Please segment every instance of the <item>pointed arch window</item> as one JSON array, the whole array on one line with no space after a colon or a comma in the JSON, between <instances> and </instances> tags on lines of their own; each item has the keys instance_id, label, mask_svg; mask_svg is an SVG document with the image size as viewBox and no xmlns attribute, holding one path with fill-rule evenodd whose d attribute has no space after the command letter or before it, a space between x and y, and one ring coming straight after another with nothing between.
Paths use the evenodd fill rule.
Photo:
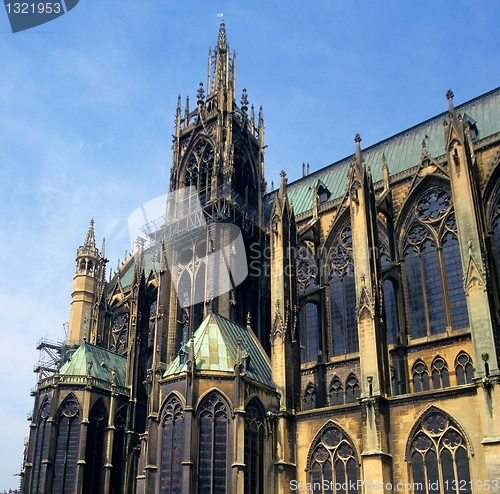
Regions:
<instances>
[{"instance_id":1,"label":"pointed arch window","mask_svg":"<svg viewBox=\"0 0 500 494\"><path fill-rule=\"evenodd\" d=\"M264 448L265 432L264 419L265 415L259 403L254 398L247 407L245 418L245 441L244 445L245 451L244 455L246 468L244 474L244 494L264 494Z\"/></svg>"},{"instance_id":2,"label":"pointed arch window","mask_svg":"<svg viewBox=\"0 0 500 494\"><path fill-rule=\"evenodd\" d=\"M304 393L303 404L303 410L310 410L316 408L317 404L317 394L316 387L311 382L306 388L306 389Z\"/></svg>"},{"instance_id":3,"label":"pointed arch window","mask_svg":"<svg viewBox=\"0 0 500 494\"><path fill-rule=\"evenodd\" d=\"M319 309L317 304L308 302L302 307L299 314L299 327L301 355L301 363L316 362L318 358L319 344Z\"/></svg>"},{"instance_id":4,"label":"pointed arch window","mask_svg":"<svg viewBox=\"0 0 500 494\"><path fill-rule=\"evenodd\" d=\"M75 491L80 431L81 415L81 408L78 401L73 395L69 395L60 406L58 412L56 441L51 494L71 494Z\"/></svg>"},{"instance_id":5,"label":"pointed arch window","mask_svg":"<svg viewBox=\"0 0 500 494\"><path fill-rule=\"evenodd\" d=\"M350 374L346 381L346 404L353 403L357 403L357 400L360 396L360 388L358 379L356 375Z\"/></svg>"},{"instance_id":6,"label":"pointed arch window","mask_svg":"<svg viewBox=\"0 0 500 494\"><path fill-rule=\"evenodd\" d=\"M125 443L126 427L127 405L124 405L118 409L113 424L115 428L114 435L112 455L112 463L113 467L111 471L111 494L123 494L123 490L124 468L126 459L125 456Z\"/></svg>"},{"instance_id":7,"label":"pointed arch window","mask_svg":"<svg viewBox=\"0 0 500 494\"><path fill-rule=\"evenodd\" d=\"M469 384L473 382L474 376L474 372L472 360L468 354L464 352L460 352L456 359L455 366L456 377L458 385Z\"/></svg>"},{"instance_id":8,"label":"pointed arch window","mask_svg":"<svg viewBox=\"0 0 500 494\"><path fill-rule=\"evenodd\" d=\"M205 139L200 139L195 144L187 161L185 173L184 184L186 187L195 186L202 206L207 201L207 195L211 189L211 183L214 165L214 152L212 147Z\"/></svg>"},{"instance_id":9,"label":"pointed arch window","mask_svg":"<svg viewBox=\"0 0 500 494\"><path fill-rule=\"evenodd\" d=\"M397 343L398 324L397 319L396 289L397 287L394 281L390 278L386 278L383 282L383 299L384 303L387 338L387 344L393 344ZM389 246L389 238L385 229L379 225L379 254L382 270L385 270L391 267L392 263Z\"/></svg>"},{"instance_id":10,"label":"pointed arch window","mask_svg":"<svg viewBox=\"0 0 500 494\"><path fill-rule=\"evenodd\" d=\"M184 434L184 411L180 400L174 395L166 402L162 416L161 422L162 426L161 435L161 459L160 494L177 494L181 492L182 480L182 450Z\"/></svg>"},{"instance_id":11,"label":"pointed arch window","mask_svg":"<svg viewBox=\"0 0 500 494\"><path fill-rule=\"evenodd\" d=\"M469 458L469 450L466 439L455 422L440 411L433 410L429 412L418 422L409 445L408 457L413 484L420 484L420 491L426 494L448 494L471 493Z\"/></svg>"},{"instance_id":12,"label":"pointed arch window","mask_svg":"<svg viewBox=\"0 0 500 494\"><path fill-rule=\"evenodd\" d=\"M49 438L48 435L47 420L50 414L50 401L45 397L38 411L36 422L37 426L36 433L33 462L31 481L31 494L35 494L43 490L46 472L44 467L43 460L47 460Z\"/></svg>"},{"instance_id":13,"label":"pointed arch window","mask_svg":"<svg viewBox=\"0 0 500 494\"><path fill-rule=\"evenodd\" d=\"M448 366L445 360L440 357L436 357L432 364L432 374L433 388L438 389L450 386L449 374L448 370Z\"/></svg>"},{"instance_id":14,"label":"pointed arch window","mask_svg":"<svg viewBox=\"0 0 500 494\"><path fill-rule=\"evenodd\" d=\"M330 484L344 484L349 488L346 490L337 490L336 493L351 494L356 493L356 486L359 474L358 469L358 462L353 443L344 431L339 427L333 424L328 424L320 434L311 447L309 457L309 472L310 480L320 488L313 491L323 494L331 492L329 488Z\"/></svg>"},{"instance_id":15,"label":"pointed arch window","mask_svg":"<svg viewBox=\"0 0 500 494\"><path fill-rule=\"evenodd\" d=\"M415 204L403 251L404 266L405 270L408 316L413 339L446 332L447 328L458 329L469 326L465 294L462 284L462 273L459 248L456 231L456 222L449 192L441 187L433 187L422 195Z\"/></svg>"},{"instance_id":16,"label":"pointed arch window","mask_svg":"<svg viewBox=\"0 0 500 494\"><path fill-rule=\"evenodd\" d=\"M359 348L358 340L356 314L356 298L354 274L354 267L352 245L352 233L350 225L346 225L334 239L333 246L328 253L330 310L332 325L332 347L329 354L336 356L357 352Z\"/></svg>"},{"instance_id":17,"label":"pointed arch window","mask_svg":"<svg viewBox=\"0 0 500 494\"><path fill-rule=\"evenodd\" d=\"M496 249L497 265L500 269L500 183L497 187L492 200L490 211L490 221L495 247Z\"/></svg>"},{"instance_id":18,"label":"pointed arch window","mask_svg":"<svg viewBox=\"0 0 500 494\"><path fill-rule=\"evenodd\" d=\"M339 405L344 405L344 392L341 380L336 376L332 380L330 386L330 405L334 406Z\"/></svg>"},{"instance_id":19,"label":"pointed arch window","mask_svg":"<svg viewBox=\"0 0 500 494\"><path fill-rule=\"evenodd\" d=\"M420 360L415 363L413 367L413 380L414 392L419 392L426 391L430 390L429 373L426 365Z\"/></svg>"},{"instance_id":20,"label":"pointed arch window","mask_svg":"<svg viewBox=\"0 0 500 494\"><path fill-rule=\"evenodd\" d=\"M219 395L214 393L204 400L200 407L198 419L198 488L197 490L198 494L227 494L227 489L228 433L228 422L229 418L228 405Z\"/></svg>"},{"instance_id":21,"label":"pointed arch window","mask_svg":"<svg viewBox=\"0 0 500 494\"><path fill-rule=\"evenodd\" d=\"M104 447L105 433L107 425L107 411L102 398L98 398L91 407L87 429L86 449L85 458L85 472L83 482L83 494L91 494L96 492L100 492L103 470Z\"/></svg>"}]
</instances>

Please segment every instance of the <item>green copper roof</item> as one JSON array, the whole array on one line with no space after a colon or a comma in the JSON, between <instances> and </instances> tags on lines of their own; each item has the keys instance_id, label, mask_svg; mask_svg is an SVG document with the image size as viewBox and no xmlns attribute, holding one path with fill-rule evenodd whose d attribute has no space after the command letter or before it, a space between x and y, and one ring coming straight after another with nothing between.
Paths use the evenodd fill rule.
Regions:
<instances>
[{"instance_id":1,"label":"green copper roof","mask_svg":"<svg viewBox=\"0 0 500 494\"><path fill-rule=\"evenodd\" d=\"M247 358L245 372L248 377L271 387L275 387L271 375L271 367L269 359L253 332L218 314L211 313L202 323L194 335L194 351L197 371L215 371L233 373L236 360L238 337L241 337L241 347L243 356ZM176 374L186 370L186 361L178 355L165 372L165 376ZM191 342L188 342L184 351L188 354Z\"/></svg>"},{"instance_id":2,"label":"green copper roof","mask_svg":"<svg viewBox=\"0 0 500 494\"><path fill-rule=\"evenodd\" d=\"M154 267L158 272L160 267L159 258L159 250L155 248L151 248L143 253L144 265L144 271L146 278ZM136 258L134 255L131 259L126 262L126 266L121 270L120 275L120 279L122 287L125 288L131 285L133 281L134 277L134 273L136 264Z\"/></svg>"},{"instance_id":3,"label":"green copper roof","mask_svg":"<svg viewBox=\"0 0 500 494\"><path fill-rule=\"evenodd\" d=\"M382 156L385 154L390 174L392 176L405 171L419 164L422 153L422 142L425 138L427 150L431 157L437 158L445 154L445 147L443 122L448 119L448 111L439 115L381 142L362 150L366 166L371 168L374 183L382 179ZM289 201L293 204L295 215L299 214L312 209L312 195L319 179L325 184L331 194L330 200L337 199L345 193L348 182L348 175L349 165L352 155L341 160L296 181L288 185L287 190ZM500 87L475 99L456 107L457 114L466 115L476 122L478 133L476 141L500 132ZM277 191L268 195L265 207L266 219L270 215L273 199Z\"/></svg>"},{"instance_id":4,"label":"green copper roof","mask_svg":"<svg viewBox=\"0 0 500 494\"><path fill-rule=\"evenodd\" d=\"M112 370L116 371L116 382L117 386L125 386L126 366L126 357L120 355L100 347L85 342L71 355L70 359L63 364L59 372L60 375L82 376L86 376L88 372L88 364L92 361L90 376L111 383L112 381Z\"/></svg>"}]
</instances>

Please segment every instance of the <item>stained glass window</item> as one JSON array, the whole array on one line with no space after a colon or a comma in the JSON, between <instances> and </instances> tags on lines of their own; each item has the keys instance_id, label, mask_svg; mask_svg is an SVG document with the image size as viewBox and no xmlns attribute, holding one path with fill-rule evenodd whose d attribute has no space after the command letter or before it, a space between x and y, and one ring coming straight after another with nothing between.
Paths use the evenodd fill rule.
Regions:
<instances>
[{"instance_id":1,"label":"stained glass window","mask_svg":"<svg viewBox=\"0 0 500 494\"><path fill-rule=\"evenodd\" d=\"M330 353L335 356L358 351L359 347L358 340L356 314L356 299L352 245L352 232L349 224L341 230L333 244L328 256L329 262L330 303L332 327L333 333L332 338L333 348L330 349Z\"/></svg>"},{"instance_id":2,"label":"stained glass window","mask_svg":"<svg viewBox=\"0 0 500 494\"><path fill-rule=\"evenodd\" d=\"M346 381L346 403L357 403L357 400L360 396L360 388L359 384L358 379L354 374L350 374Z\"/></svg>"},{"instance_id":3,"label":"stained glass window","mask_svg":"<svg viewBox=\"0 0 500 494\"><path fill-rule=\"evenodd\" d=\"M433 385L434 389L438 389L450 386L448 367L446 361L440 357L436 357L432 364L432 377Z\"/></svg>"},{"instance_id":4,"label":"stained glass window","mask_svg":"<svg viewBox=\"0 0 500 494\"><path fill-rule=\"evenodd\" d=\"M304 394L303 403L303 410L310 410L316 408L317 400L317 395L316 388L312 383L307 386Z\"/></svg>"},{"instance_id":5,"label":"stained glass window","mask_svg":"<svg viewBox=\"0 0 500 494\"><path fill-rule=\"evenodd\" d=\"M197 490L198 494L227 494L227 469L228 427L228 406L219 395L214 393L204 400L200 408L198 416L198 483Z\"/></svg>"},{"instance_id":6,"label":"stained glass window","mask_svg":"<svg viewBox=\"0 0 500 494\"><path fill-rule=\"evenodd\" d=\"M299 314L301 359L301 363L316 362L318 357L319 331L318 306L313 303L306 303L301 309Z\"/></svg>"},{"instance_id":7,"label":"stained glass window","mask_svg":"<svg viewBox=\"0 0 500 494\"><path fill-rule=\"evenodd\" d=\"M72 494L75 490L79 443L81 416L81 409L77 399L73 395L69 395L60 406L58 411L57 430L51 494Z\"/></svg>"},{"instance_id":8,"label":"stained glass window","mask_svg":"<svg viewBox=\"0 0 500 494\"><path fill-rule=\"evenodd\" d=\"M356 487L359 473L358 470L358 462L353 443L344 431L333 423L329 423L320 434L311 447L311 452L309 456L309 471L310 481L316 484L314 492L324 494L332 492L330 488L331 484L345 484L348 490L336 490L337 493L353 494L357 492Z\"/></svg>"},{"instance_id":9,"label":"stained glass window","mask_svg":"<svg viewBox=\"0 0 500 494\"><path fill-rule=\"evenodd\" d=\"M107 425L107 411L102 398L98 398L92 406L89 416L89 422L87 428L86 450L85 457L85 472L83 482L83 494L91 494L95 492L100 492L103 470L104 446L105 433Z\"/></svg>"},{"instance_id":10,"label":"stained glass window","mask_svg":"<svg viewBox=\"0 0 500 494\"><path fill-rule=\"evenodd\" d=\"M40 406L36 423L37 425L36 436L31 481L31 494L36 494L41 491L43 491L43 487L45 478L45 471L42 460L47 459L48 446L49 440L47 426L47 419L50 414L50 402L46 397Z\"/></svg>"},{"instance_id":11,"label":"stained glass window","mask_svg":"<svg viewBox=\"0 0 500 494\"><path fill-rule=\"evenodd\" d=\"M472 493L470 479L469 454L466 440L454 421L438 410L431 410L419 421L409 447L410 466L414 484L413 490L427 494L445 494Z\"/></svg>"},{"instance_id":12,"label":"stained glass window","mask_svg":"<svg viewBox=\"0 0 500 494\"><path fill-rule=\"evenodd\" d=\"M412 222L409 226L403 255L406 278L407 307L412 339L446 332L447 328L460 329L469 325L465 294L462 284L462 270L456 230L456 222L449 193L443 188L433 187L422 195L414 207Z\"/></svg>"},{"instance_id":13,"label":"stained glass window","mask_svg":"<svg viewBox=\"0 0 500 494\"><path fill-rule=\"evenodd\" d=\"M429 375L427 367L422 361L417 361L413 368L413 378L414 392L426 391L430 390Z\"/></svg>"},{"instance_id":14,"label":"stained glass window","mask_svg":"<svg viewBox=\"0 0 500 494\"><path fill-rule=\"evenodd\" d=\"M184 428L184 413L181 402L176 396L171 396L165 405L162 417L161 473L160 478L161 485L160 494L180 494L182 485L182 452Z\"/></svg>"},{"instance_id":15,"label":"stained glass window","mask_svg":"<svg viewBox=\"0 0 500 494\"><path fill-rule=\"evenodd\" d=\"M245 462L246 468L244 473L245 485L244 494L264 494L264 441L265 437L264 416L262 408L255 399L251 401L246 410L245 423Z\"/></svg>"}]
</instances>

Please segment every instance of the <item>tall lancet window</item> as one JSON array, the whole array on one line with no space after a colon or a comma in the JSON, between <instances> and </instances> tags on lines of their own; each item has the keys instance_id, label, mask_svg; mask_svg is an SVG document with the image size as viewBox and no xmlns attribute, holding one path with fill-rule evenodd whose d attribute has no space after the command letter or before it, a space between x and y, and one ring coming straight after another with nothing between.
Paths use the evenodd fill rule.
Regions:
<instances>
[{"instance_id":1,"label":"tall lancet window","mask_svg":"<svg viewBox=\"0 0 500 494\"><path fill-rule=\"evenodd\" d=\"M456 229L456 221L449 192L440 187L433 187L422 195L413 206L406 237L403 243L404 270L406 274L407 306L412 339L419 338L445 332L449 329L460 329L469 325L465 294L462 284L462 271Z\"/></svg>"},{"instance_id":2,"label":"tall lancet window","mask_svg":"<svg viewBox=\"0 0 500 494\"><path fill-rule=\"evenodd\" d=\"M50 414L50 404L49 399L45 398L39 409L35 423L37 424L32 472L31 485L31 494L36 494L44 490L45 474L43 460L47 458L49 439L48 435L47 420Z\"/></svg>"},{"instance_id":3,"label":"tall lancet window","mask_svg":"<svg viewBox=\"0 0 500 494\"><path fill-rule=\"evenodd\" d=\"M331 355L337 356L358 351L359 347L358 342L356 315L356 299L352 242L352 233L351 226L347 225L337 234L328 253L331 319L332 325L332 347L329 351Z\"/></svg>"},{"instance_id":4,"label":"tall lancet window","mask_svg":"<svg viewBox=\"0 0 500 494\"><path fill-rule=\"evenodd\" d=\"M463 493L472 494L469 461L469 450L466 438L458 426L453 420L438 409L432 408L417 422L410 440L407 456L409 462L413 485L418 484L422 487L418 490L426 494L458 494Z\"/></svg>"},{"instance_id":5,"label":"tall lancet window","mask_svg":"<svg viewBox=\"0 0 500 494\"><path fill-rule=\"evenodd\" d=\"M78 401L71 393L63 402L60 406L57 415L57 432L55 444L55 455L53 469L53 476L51 494L73 494L75 491L79 444L81 417L81 408Z\"/></svg>"},{"instance_id":6,"label":"tall lancet window","mask_svg":"<svg viewBox=\"0 0 500 494\"><path fill-rule=\"evenodd\" d=\"M85 473L83 481L83 494L91 494L96 492L100 492L103 475L104 442L107 425L107 411L102 398L98 398L92 406L89 416L89 422L87 428L86 450L85 459Z\"/></svg>"},{"instance_id":7,"label":"tall lancet window","mask_svg":"<svg viewBox=\"0 0 500 494\"><path fill-rule=\"evenodd\" d=\"M161 470L160 481L161 485L160 494L180 494L182 485L182 452L184 429L184 413L182 405L179 399L175 395L170 397L164 407L161 422L162 427L161 431Z\"/></svg>"},{"instance_id":8,"label":"tall lancet window","mask_svg":"<svg viewBox=\"0 0 500 494\"><path fill-rule=\"evenodd\" d=\"M227 470L228 452L229 408L225 401L218 394L214 393L206 398L200 406L198 412L198 479L197 494L227 494Z\"/></svg>"},{"instance_id":9,"label":"tall lancet window","mask_svg":"<svg viewBox=\"0 0 500 494\"><path fill-rule=\"evenodd\" d=\"M188 159L186 165L184 183L185 187L195 186L201 202L203 205L208 198L207 194L211 191L211 182L214 165L214 152L212 147L205 139L199 139L194 146Z\"/></svg>"},{"instance_id":10,"label":"tall lancet window","mask_svg":"<svg viewBox=\"0 0 500 494\"><path fill-rule=\"evenodd\" d=\"M264 494L264 451L265 429L264 421L265 415L262 408L257 400L253 399L246 408L245 425L245 443L244 441L245 453L244 455L246 468L244 472L245 485L244 494Z\"/></svg>"},{"instance_id":11,"label":"tall lancet window","mask_svg":"<svg viewBox=\"0 0 500 494\"><path fill-rule=\"evenodd\" d=\"M489 202L489 226L493 234L493 235L497 266L500 273L500 184L498 184L492 198Z\"/></svg>"},{"instance_id":12,"label":"tall lancet window","mask_svg":"<svg viewBox=\"0 0 500 494\"><path fill-rule=\"evenodd\" d=\"M318 315L319 313L318 306L314 303L309 302L302 307L299 314L299 327L301 356L301 363L317 362L319 347L319 319Z\"/></svg>"}]
</instances>

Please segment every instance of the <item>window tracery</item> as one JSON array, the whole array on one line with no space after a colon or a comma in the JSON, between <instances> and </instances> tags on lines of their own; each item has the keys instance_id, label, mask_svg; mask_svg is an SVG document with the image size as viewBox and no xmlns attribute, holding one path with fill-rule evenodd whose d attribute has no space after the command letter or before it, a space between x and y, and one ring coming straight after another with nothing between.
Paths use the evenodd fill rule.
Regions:
<instances>
[{"instance_id":1,"label":"window tracery","mask_svg":"<svg viewBox=\"0 0 500 494\"><path fill-rule=\"evenodd\" d=\"M310 410L316 408L317 404L317 396L316 387L311 382L306 388L305 393L304 391L303 406L303 410Z\"/></svg>"},{"instance_id":2,"label":"window tracery","mask_svg":"<svg viewBox=\"0 0 500 494\"><path fill-rule=\"evenodd\" d=\"M457 383L458 385L469 384L473 382L474 376L474 372L472 360L468 354L462 351L457 357L455 363L455 368Z\"/></svg>"},{"instance_id":3,"label":"window tracery","mask_svg":"<svg viewBox=\"0 0 500 494\"><path fill-rule=\"evenodd\" d=\"M350 374L346 381L346 392L345 390L346 398L346 404L353 403L357 403L357 400L360 396L360 388L358 379L355 374Z\"/></svg>"},{"instance_id":4,"label":"window tracery","mask_svg":"<svg viewBox=\"0 0 500 494\"><path fill-rule=\"evenodd\" d=\"M432 364L432 375L433 385L434 389L438 389L450 386L448 367L446 361L440 357L436 357Z\"/></svg>"},{"instance_id":5,"label":"window tracery","mask_svg":"<svg viewBox=\"0 0 500 494\"><path fill-rule=\"evenodd\" d=\"M297 277L299 292L300 296L317 287L318 280L318 268L316 262L315 248L313 243L308 241L303 241L299 246L297 250Z\"/></svg>"},{"instance_id":6,"label":"window tracery","mask_svg":"<svg viewBox=\"0 0 500 494\"><path fill-rule=\"evenodd\" d=\"M102 475L102 471L104 448L105 430L107 426L107 411L102 398L98 398L92 406L89 416L89 422L87 428L87 432L85 458L85 473L83 483L83 494L90 494L100 491Z\"/></svg>"},{"instance_id":7,"label":"window tracery","mask_svg":"<svg viewBox=\"0 0 500 494\"><path fill-rule=\"evenodd\" d=\"M214 393L204 400L200 408L198 423L198 428L199 432L198 437L198 494L227 494L227 459L228 437L228 406L219 395Z\"/></svg>"},{"instance_id":8,"label":"window tracery","mask_svg":"<svg viewBox=\"0 0 500 494\"><path fill-rule=\"evenodd\" d=\"M162 416L161 459L160 494L176 494L181 491L182 481L182 450L184 430L184 411L180 401L175 395L167 400Z\"/></svg>"},{"instance_id":9,"label":"window tracery","mask_svg":"<svg viewBox=\"0 0 500 494\"><path fill-rule=\"evenodd\" d=\"M318 357L319 345L319 309L316 303L307 302L300 310L299 317L299 327L301 356L301 363L316 362Z\"/></svg>"},{"instance_id":10,"label":"window tracery","mask_svg":"<svg viewBox=\"0 0 500 494\"><path fill-rule=\"evenodd\" d=\"M359 348L357 331L356 310L356 297L354 275L354 269L351 225L346 225L339 233L333 241L333 245L328 254L328 262L329 270L328 277L330 285L330 301L332 328L333 332L332 341L331 355L336 356L348 353L357 352Z\"/></svg>"},{"instance_id":11,"label":"window tracery","mask_svg":"<svg viewBox=\"0 0 500 494\"><path fill-rule=\"evenodd\" d=\"M129 319L129 313L122 313L114 318L112 325L111 332L111 350L115 352L120 354L124 354L127 350L128 341Z\"/></svg>"},{"instance_id":12,"label":"window tracery","mask_svg":"<svg viewBox=\"0 0 500 494\"><path fill-rule=\"evenodd\" d=\"M206 200L206 195L211 191L211 181L214 164L214 152L212 147L205 139L199 139L195 145L187 161L185 175L184 184L186 187L195 186L202 205Z\"/></svg>"},{"instance_id":13,"label":"window tracery","mask_svg":"<svg viewBox=\"0 0 500 494\"><path fill-rule=\"evenodd\" d=\"M329 424L324 429L312 445L309 457L309 473L311 482L320 484L320 494L331 492L330 488L331 484L346 484L349 490L338 490L335 492L346 494L354 494L356 491L356 485L358 477L358 465L357 456L352 442L341 428L333 424Z\"/></svg>"},{"instance_id":14,"label":"window tracery","mask_svg":"<svg viewBox=\"0 0 500 494\"><path fill-rule=\"evenodd\" d=\"M446 332L447 328L460 329L469 325L465 294L462 284L462 272L459 248L456 231L456 220L453 210L451 197L448 191L441 187L434 187L427 191L416 201L406 237L406 243L403 249L404 268L406 274L407 306L412 339Z\"/></svg>"},{"instance_id":15,"label":"window tracery","mask_svg":"<svg viewBox=\"0 0 500 494\"><path fill-rule=\"evenodd\" d=\"M429 375L427 367L420 359L414 364L413 369L413 380L414 392L426 391L430 390Z\"/></svg>"},{"instance_id":16,"label":"window tracery","mask_svg":"<svg viewBox=\"0 0 500 494\"><path fill-rule=\"evenodd\" d=\"M410 443L408 456L413 482L421 484L423 493L428 494L471 493L469 461L469 455L467 441L455 423L443 413L432 409L418 423Z\"/></svg>"},{"instance_id":17,"label":"window tracery","mask_svg":"<svg viewBox=\"0 0 500 494\"><path fill-rule=\"evenodd\" d=\"M344 392L343 388L342 383L336 375L332 380L330 386L330 405L334 406L339 405L344 405Z\"/></svg>"},{"instance_id":18,"label":"window tracery","mask_svg":"<svg viewBox=\"0 0 500 494\"><path fill-rule=\"evenodd\" d=\"M43 460L47 458L49 440L48 439L47 420L50 414L50 402L46 396L39 409L36 421L37 426L35 443L31 482L31 494L35 494L42 490L44 480L43 477Z\"/></svg>"}]
</instances>

